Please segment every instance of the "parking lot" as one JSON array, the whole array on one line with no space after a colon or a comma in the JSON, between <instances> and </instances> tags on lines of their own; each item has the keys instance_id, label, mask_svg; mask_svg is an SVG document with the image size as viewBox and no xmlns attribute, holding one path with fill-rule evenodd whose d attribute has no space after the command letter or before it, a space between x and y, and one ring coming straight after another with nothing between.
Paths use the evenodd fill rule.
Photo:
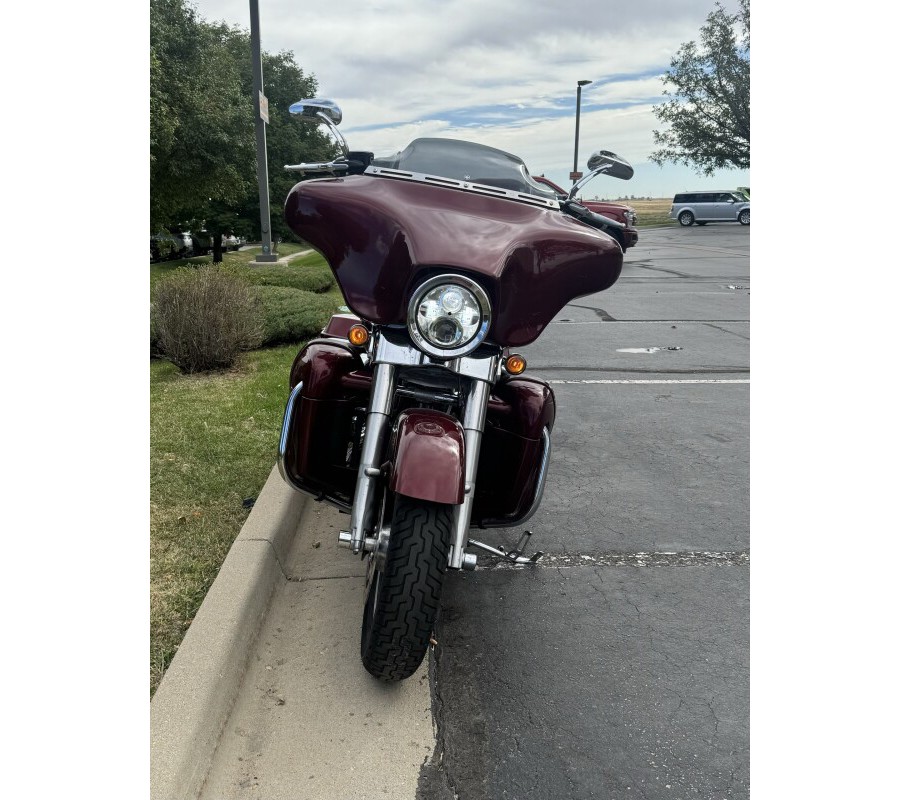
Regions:
<instances>
[{"instance_id":1,"label":"parking lot","mask_svg":"<svg viewBox=\"0 0 900 800\"><path fill-rule=\"evenodd\" d=\"M749 229L733 225L647 230L626 257L622 277L611 290L572 302L528 352L530 371L552 382L558 405L551 470L542 508L530 522L535 546L549 553L542 567L531 569L496 568L453 576L445 592L435 675L439 739L451 787L464 798L741 798L749 795ZM490 541L515 544L515 531L484 535Z\"/></svg>"},{"instance_id":2,"label":"parking lot","mask_svg":"<svg viewBox=\"0 0 900 800\"><path fill-rule=\"evenodd\" d=\"M745 798L749 796L749 228L732 225L642 230L639 245L627 254L621 279L609 291L578 299L561 311L539 341L525 350L530 373L550 381L558 400L552 459L542 507L526 526L535 533L531 544L547 554L537 566L514 568L480 559L479 570L448 575L429 665L399 687L376 684L357 659L364 567L334 541L343 519L315 503L304 516L283 587L277 589L235 709L226 725L203 798L402 798L482 800L560 798ZM487 543L513 546L521 530L479 532Z\"/></svg>"}]
</instances>

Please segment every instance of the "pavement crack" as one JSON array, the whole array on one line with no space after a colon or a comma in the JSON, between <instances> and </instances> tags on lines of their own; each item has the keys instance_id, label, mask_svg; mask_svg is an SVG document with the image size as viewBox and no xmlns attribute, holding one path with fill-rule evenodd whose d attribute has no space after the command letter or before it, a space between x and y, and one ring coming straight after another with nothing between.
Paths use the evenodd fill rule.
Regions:
<instances>
[{"instance_id":1,"label":"pavement crack","mask_svg":"<svg viewBox=\"0 0 900 800\"><path fill-rule=\"evenodd\" d=\"M729 330L718 325L709 322L704 324L707 327L713 328L718 330L738 337L746 341L750 341L750 337L739 333L734 331Z\"/></svg>"},{"instance_id":2,"label":"pavement crack","mask_svg":"<svg viewBox=\"0 0 900 800\"><path fill-rule=\"evenodd\" d=\"M283 576L287 581L292 579L289 575L287 570L271 540L264 538L248 538L240 540L247 542L265 542L269 547Z\"/></svg>"},{"instance_id":3,"label":"pavement crack","mask_svg":"<svg viewBox=\"0 0 900 800\"><path fill-rule=\"evenodd\" d=\"M593 311L596 315L600 317L602 321L613 322L618 321L602 308L598 308L570 303L567 306L581 309Z\"/></svg>"},{"instance_id":4,"label":"pavement crack","mask_svg":"<svg viewBox=\"0 0 900 800\"><path fill-rule=\"evenodd\" d=\"M629 266L637 268L666 274L670 274L677 277L689 279L692 278L700 278L703 276L693 275L680 271L656 267L652 267L645 263L637 262L630 262Z\"/></svg>"}]
</instances>

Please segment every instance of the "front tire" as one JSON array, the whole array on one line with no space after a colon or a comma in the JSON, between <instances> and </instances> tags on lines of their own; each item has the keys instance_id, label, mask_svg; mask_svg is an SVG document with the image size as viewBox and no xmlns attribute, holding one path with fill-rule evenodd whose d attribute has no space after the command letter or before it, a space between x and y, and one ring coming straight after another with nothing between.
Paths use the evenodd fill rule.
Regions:
<instances>
[{"instance_id":1,"label":"front tire","mask_svg":"<svg viewBox=\"0 0 900 800\"><path fill-rule=\"evenodd\" d=\"M750 213L749 209L743 209L738 216L738 220L741 225L750 225Z\"/></svg>"},{"instance_id":2,"label":"front tire","mask_svg":"<svg viewBox=\"0 0 900 800\"><path fill-rule=\"evenodd\" d=\"M687 227L692 225L694 221L694 215L689 211L684 211L679 214L678 219L681 226Z\"/></svg>"},{"instance_id":3,"label":"front tire","mask_svg":"<svg viewBox=\"0 0 900 800\"><path fill-rule=\"evenodd\" d=\"M361 659L366 670L375 677L385 681L400 681L412 675L421 664L427 651L438 609L444 574L447 567L453 516L453 506L433 503L397 495L383 569L376 569L371 555L361 637Z\"/></svg>"}]
</instances>

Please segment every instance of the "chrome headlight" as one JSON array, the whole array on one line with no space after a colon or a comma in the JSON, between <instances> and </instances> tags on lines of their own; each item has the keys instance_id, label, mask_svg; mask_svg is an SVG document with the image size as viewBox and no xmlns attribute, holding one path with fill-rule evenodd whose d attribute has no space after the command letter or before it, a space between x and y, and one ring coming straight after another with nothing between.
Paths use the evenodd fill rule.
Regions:
<instances>
[{"instance_id":1,"label":"chrome headlight","mask_svg":"<svg viewBox=\"0 0 900 800\"><path fill-rule=\"evenodd\" d=\"M417 288L409 304L407 322L410 335L417 347L430 355L440 358L455 358L466 354L477 348L486 337L491 318L490 302L485 292L475 281L460 275L440 275L426 281Z\"/></svg>"}]
</instances>

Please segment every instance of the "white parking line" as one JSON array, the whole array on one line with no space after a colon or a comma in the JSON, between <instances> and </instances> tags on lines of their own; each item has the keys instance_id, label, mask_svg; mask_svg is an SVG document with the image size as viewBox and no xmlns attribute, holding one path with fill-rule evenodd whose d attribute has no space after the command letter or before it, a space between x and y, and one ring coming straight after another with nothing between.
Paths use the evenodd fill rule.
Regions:
<instances>
[{"instance_id":1,"label":"white parking line","mask_svg":"<svg viewBox=\"0 0 900 800\"><path fill-rule=\"evenodd\" d=\"M712 324L750 324L750 320L599 320L577 321L555 320L550 324L581 325L606 324L697 324L701 325Z\"/></svg>"},{"instance_id":2,"label":"white parking line","mask_svg":"<svg viewBox=\"0 0 900 800\"><path fill-rule=\"evenodd\" d=\"M549 384L750 384L750 379L596 379L594 380L584 379L582 380L545 380Z\"/></svg>"}]
</instances>

